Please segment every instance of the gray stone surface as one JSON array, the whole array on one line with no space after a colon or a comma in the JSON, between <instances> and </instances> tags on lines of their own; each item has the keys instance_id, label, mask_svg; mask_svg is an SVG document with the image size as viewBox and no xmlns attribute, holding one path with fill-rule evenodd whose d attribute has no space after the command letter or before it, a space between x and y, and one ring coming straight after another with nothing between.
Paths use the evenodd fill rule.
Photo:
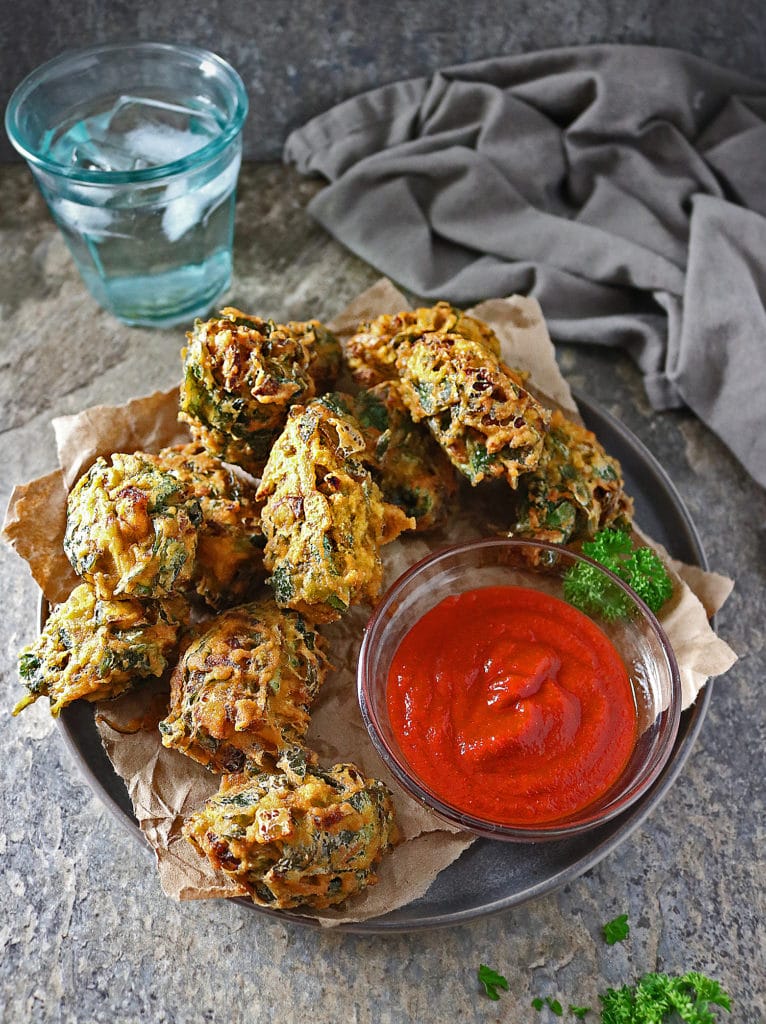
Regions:
<instances>
[{"instance_id":1,"label":"gray stone surface","mask_svg":"<svg viewBox=\"0 0 766 1024\"><path fill-rule=\"evenodd\" d=\"M683 413L652 414L643 396L639 376L625 357L612 352L567 348L558 352L569 381L621 418L665 464L697 522L713 566L736 577L736 591L720 616L720 630L742 659L716 687L709 718L684 773L659 810L610 857L566 889L503 915L443 931L381 938L317 933L284 925L227 902L176 904L163 897L150 859L110 817L76 769L41 701L14 721L8 710L21 691L14 672L15 651L35 634L37 590L13 552L0 550L4 600L0 631L2 781L0 787L0 1021L4 1024L171 1022L378 1024L457 1022L547 1022L529 1007L533 995L557 995L562 1001L597 1006L597 991L633 980L645 971L700 969L719 979L736 1000L732 1021L755 1024L766 1017L766 962L763 852L765 728L763 706L766 545L766 494L751 482L705 426ZM177 381L181 331L153 332L123 327L97 308L81 286L69 257L23 167L0 171L0 311L3 327L0 343L0 486L3 507L13 485L55 467L50 417L101 402L113 403ZM378 276L310 223L302 209L315 187L275 165L244 169L239 197L235 284L228 298L273 317L330 316ZM496 1004L480 994L474 975L481 961L507 974L512 990ZM610 949L600 939L600 924L623 911L631 916L631 940Z\"/></svg>"},{"instance_id":2,"label":"gray stone surface","mask_svg":"<svg viewBox=\"0 0 766 1024\"><path fill-rule=\"evenodd\" d=\"M104 3L99 0L27 0L17 3L0 2L0 105L4 108L11 91L26 73L66 49L126 39L183 41L211 48L232 62L242 75L251 98L251 113L246 132L247 155L255 160L277 157L288 130L344 98L386 82L428 73L448 64L551 47L605 42L640 43L677 47L737 69L761 76L766 68L766 17L762 0L679 0L670 7L664 0L541 0L537 3L524 0L340 0L279 3L274 0L214 0L192 7L169 0L136 0L132 3ZM13 151L0 132L0 160L8 159Z\"/></svg>"}]
</instances>

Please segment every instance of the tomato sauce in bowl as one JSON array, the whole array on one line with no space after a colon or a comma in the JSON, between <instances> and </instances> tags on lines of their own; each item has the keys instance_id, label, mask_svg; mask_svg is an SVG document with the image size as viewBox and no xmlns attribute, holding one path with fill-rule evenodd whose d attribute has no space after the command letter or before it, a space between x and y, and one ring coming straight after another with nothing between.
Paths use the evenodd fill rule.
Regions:
<instances>
[{"instance_id":1,"label":"tomato sauce in bowl","mask_svg":"<svg viewBox=\"0 0 766 1024\"><path fill-rule=\"evenodd\" d=\"M414 775L445 803L476 818L501 825L537 826L559 821L595 802L617 782L631 758L638 737L638 713L631 679L615 646L590 618L553 595L521 586L488 586L446 597L413 624L398 646L388 671L386 701L392 732Z\"/></svg>"}]
</instances>

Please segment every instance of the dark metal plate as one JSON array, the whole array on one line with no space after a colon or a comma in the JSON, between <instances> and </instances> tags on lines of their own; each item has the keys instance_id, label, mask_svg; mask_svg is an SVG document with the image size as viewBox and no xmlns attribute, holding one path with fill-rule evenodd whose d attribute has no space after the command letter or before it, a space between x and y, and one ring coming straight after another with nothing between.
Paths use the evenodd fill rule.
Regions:
<instances>
[{"instance_id":1,"label":"dark metal plate","mask_svg":"<svg viewBox=\"0 0 766 1024\"><path fill-rule=\"evenodd\" d=\"M530 845L478 840L453 864L438 876L425 896L382 917L340 928L363 934L402 931L445 926L501 911L552 891L584 873L624 841L659 803L680 774L702 725L713 690L710 680L694 706L682 714L678 736L670 759L659 779L643 798L622 815L597 830L570 840ZM578 404L587 426L596 433L606 450L621 460L628 492L635 498L636 519L642 528L679 560L708 568L699 537L684 504L664 470L642 443L618 420L577 395ZM91 787L135 838L143 843L123 781L115 773L101 746L90 705L80 702L65 709L58 721L64 739ZM311 917L292 913L269 911L242 900L251 910L310 926L317 926Z\"/></svg>"}]
</instances>

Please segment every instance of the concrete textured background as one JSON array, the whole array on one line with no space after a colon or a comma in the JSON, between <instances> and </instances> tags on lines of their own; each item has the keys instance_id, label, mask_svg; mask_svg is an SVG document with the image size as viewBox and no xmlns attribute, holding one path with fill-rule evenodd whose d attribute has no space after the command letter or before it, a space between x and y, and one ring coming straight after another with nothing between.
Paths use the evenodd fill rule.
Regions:
<instances>
[{"instance_id":1,"label":"concrete textured background","mask_svg":"<svg viewBox=\"0 0 766 1024\"><path fill-rule=\"evenodd\" d=\"M387 82L428 73L449 64L552 47L604 42L641 43L676 47L745 72L762 76L766 71L766 9L762 0L678 0L670 6L665 0L409 0L215 0L184 6L169 0L43 0L0 0L0 104L4 109L13 87L31 70L64 50L101 42L131 39L187 42L210 48L233 63L244 79L252 104L246 132L246 155L252 159L276 159L289 130L342 99ZM0 161L14 154L4 135L0 143Z\"/></svg>"}]
</instances>

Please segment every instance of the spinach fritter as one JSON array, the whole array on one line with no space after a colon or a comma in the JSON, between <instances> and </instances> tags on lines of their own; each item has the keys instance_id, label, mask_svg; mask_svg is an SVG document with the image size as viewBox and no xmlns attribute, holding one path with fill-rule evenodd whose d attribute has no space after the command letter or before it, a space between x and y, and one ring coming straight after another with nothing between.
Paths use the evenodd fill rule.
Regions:
<instances>
[{"instance_id":1,"label":"spinach fritter","mask_svg":"<svg viewBox=\"0 0 766 1024\"><path fill-rule=\"evenodd\" d=\"M385 501L366 464L367 448L361 429L343 404L329 397L291 408L286 427L272 448L257 495L266 502L262 509L262 525L266 540L264 561L278 605L300 611L319 622L333 621L351 605L377 599L382 581L381 546L415 524L399 508Z\"/></svg>"},{"instance_id":2,"label":"spinach fritter","mask_svg":"<svg viewBox=\"0 0 766 1024\"><path fill-rule=\"evenodd\" d=\"M51 713L56 717L64 706L78 699L96 701L117 696L141 678L162 675L174 653L180 629L187 617L188 609L183 599L175 598L165 601L111 600L99 598L91 586L84 583L74 589L68 599L50 614L40 636L19 653L18 672L30 693L14 707L14 715L43 695L49 697Z\"/></svg>"},{"instance_id":3,"label":"spinach fritter","mask_svg":"<svg viewBox=\"0 0 766 1024\"><path fill-rule=\"evenodd\" d=\"M339 375L343 363L342 350L338 340L327 327L317 320L304 322L290 322L286 325L287 329L300 337L309 354L309 372L314 382L318 395L333 387Z\"/></svg>"},{"instance_id":4,"label":"spinach fritter","mask_svg":"<svg viewBox=\"0 0 766 1024\"><path fill-rule=\"evenodd\" d=\"M525 475L521 483L515 524L510 532L514 536L555 543L592 539L599 530L611 526L627 527L632 519L633 501L624 493L624 483L619 462L607 454L595 435L584 427L568 419L558 410L552 413L550 426L537 467Z\"/></svg>"},{"instance_id":5,"label":"spinach fritter","mask_svg":"<svg viewBox=\"0 0 766 1024\"><path fill-rule=\"evenodd\" d=\"M68 498L64 549L76 573L93 585L100 597L127 596L149 598L164 597L187 586L192 577L202 514L198 500L189 495L176 477L159 469L145 456L117 453L111 455L111 463L100 457L76 484Z\"/></svg>"},{"instance_id":6,"label":"spinach fritter","mask_svg":"<svg viewBox=\"0 0 766 1024\"><path fill-rule=\"evenodd\" d=\"M337 904L377 881L376 869L383 854L391 850L398 839L391 793L381 781L365 778L353 764L339 764L324 770L297 757L281 762L284 773L244 775L222 782L221 790L184 824L183 835L212 865L238 883L258 905L280 910L304 906L319 909Z\"/></svg>"},{"instance_id":7,"label":"spinach fritter","mask_svg":"<svg viewBox=\"0 0 766 1024\"><path fill-rule=\"evenodd\" d=\"M367 388L398 376L396 361L397 351L402 344L425 333L432 332L454 334L482 345L496 356L500 355L500 344L495 334L489 326L445 302L438 302L432 307L425 307L392 315L383 315L372 321L361 323L346 345L347 360L355 380Z\"/></svg>"},{"instance_id":8,"label":"spinach fritter","mask_svg":"<svg viewBox=\"0 0 766 1024\"><path fill-rule=\"evenodd\" d=\"M209 455L201 445L193 443L163 449L157 455L145 457L176 478L188 494L199 502L202 518L199 531L192 583L199 595L212 607L217 608L243 601L263 578L263 548L265 541L260 524L260 516L255 496L255 487L244 475Z\"/></svg>"},{"instance_id":9,"label":"spinach fritter","mask_svg":"<svg viewBox=\"0 0 766 1024\"><path fill-rule=\"evenodd\" d=\"M213 455L241 466L256 476L260 473L274 440L284 425L289 407L296 402L305 402L316 394L318 381L325 387L339 367L339 345L329 331L316 321L281 325L226 307L219 318L196 322L184 351L183 378L180 391L180 418L188 423L194 437Z\"/></svg>"},{"instance_id":10,"label":"spinach fritter","mask_svg":"<svg viewBox=\"0 0 766 1024\"><path fill-rule=\"evenodd\" d=\"M247 761L262 765L267 757L275 758L285 747L301 742L309 726L309 709L326 675L327 665L322 638L300 614L278 609L270 598L238 607L217 616L187 648L171 678L171 702L168 716L160 724L163 745L177 749L216 772L239 772Z\"/></svg>"},{"instance_id":11,"label":"spinach fritter","mask_svg":"<svg viewBox=\"0 0 766 1024\"><path fill-rule=\"evenodd\" d=\"M443 524L457 491L457 478L455 470L446 456L424 426L414 423L401 398L399 386L395 381L384 381L368 390L362 390L350 401L367 443L373 475L385 499L401 508L406 515L415 519L417 531L426 531Z\"/></svg>"},{"instance_id":12,"label":"spinach fritter","mask_svg":"<svg viewBox=\"0 0 766 1024\"><path fill-rule=\"evenodd\" d=\"M548 426L549 414L523 386L523 376L508 367L482 344L453 333L424 333L399 345L395 364L401 381L402 399L416 422L424 421L453 464L474 486L486 478L503 477L515 488L519 476L535 468L539 460Z\"/></svg>"}]
</instances>

